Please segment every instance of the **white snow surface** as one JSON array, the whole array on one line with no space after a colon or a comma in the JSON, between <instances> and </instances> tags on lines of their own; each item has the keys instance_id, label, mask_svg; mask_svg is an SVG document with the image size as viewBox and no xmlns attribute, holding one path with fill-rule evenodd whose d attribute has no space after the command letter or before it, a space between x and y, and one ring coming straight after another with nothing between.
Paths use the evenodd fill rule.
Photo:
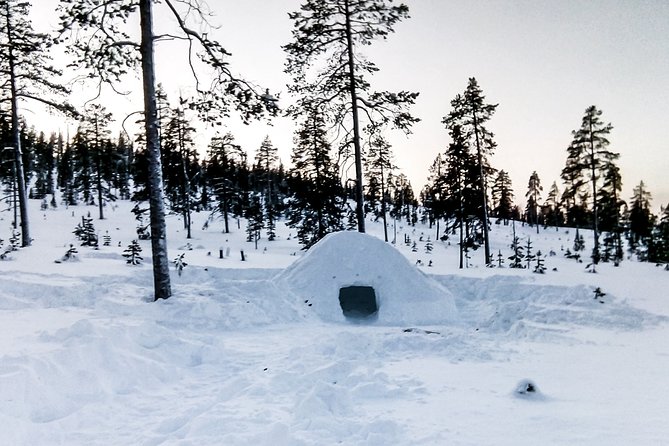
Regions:
<instances>
[{"instance_id":1,"label":"white snow surface","mask_svg":"<svg viewBox=\"0 0 669 446\"><path fill-rule=\"evenodd\" d=\"M277 281L305 300L313 303L313 311L325 321L338 322L346 321L339 303L339 288L350 286L370 286L374 289L379 310L376 320L379 324L405 324L420 325L453 322L457 320L453 294L414 266L391 245L373 236L353 231L345 231L327 235L315 245L301 258L277 276Z\"/></svg>"},{"instance_id":2,"label":"white snow surface","mask_svg":"<svg viewBox=\"0 0 669 446\"><path fill-rule=\"evenodd\" d=\"M469 268L458 270L457 245L435 240L432 252L425 252L426 239L436 240L435 227L398 225L398 241L406 236L417 242L418 253L403 243L393 245L381 241L383 229L379 222L367 221L370 236L335 234L303 254L289 228L280 225L277 241L260 240L258 248L245 241L244 222L231 221L232 234L223 234L220 220L203 227L207 214L194 215L193 238L187 241L179 216L169 216L170 258L185 252L186 269L172 276L173 298L153 303L149 242L142 241L144 261L140 266L127 266L121 254L135 235L130 202L107 207L105 220L93 220L99 235L110 234L112 243L97 250L78 246L71 232L84 214L98 215L95 207L80 206L41 211L36 200L31 203L33 246L14 252L9 260L0 261L0 444L15 445L551 445L662 445L669 439L669 425L666 420L669 397L669 271L627 259L618 267L601 263L596 274L586 273L584 265L562 255L573 243L574 230L515 226L519 236L546 254L547 274L533 274L530 269L484 268L481 250L473 252ZM378 321L354 324L343 317L337 301L337 287L357 283L374 285L380 301ZM492 225L492 252L510 255L511 226ZM79 249L78 261L57 263L72 242ZM9 239L9 214L0 213L0 239ZM531 381L540 392L519 395L517 387ZM600 301L593 298L596 286L607 294Z\"/></svg>"}]
</instances>

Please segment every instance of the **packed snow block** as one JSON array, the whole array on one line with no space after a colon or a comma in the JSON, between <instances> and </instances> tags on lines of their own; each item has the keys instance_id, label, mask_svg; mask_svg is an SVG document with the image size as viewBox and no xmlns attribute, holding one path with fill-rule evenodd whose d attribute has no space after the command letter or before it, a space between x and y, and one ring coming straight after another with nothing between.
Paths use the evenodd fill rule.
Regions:
<instances>
[{"instance_id":1,"label":"packed snow block","mask_svg":"<svg viewBox=\"0 0 669 446\"><path fill-rule=\"evenodd\" d=\"M373 236L352 231L344 231L330 234L309 249L304 256L276 276L277 284L296 295L300 302L309 301L309 310L325 321L342 322L349 320L340 300L340 290L352 287L366 287L373 289L377 309L376 316L369 319L370 322L387 325L424 325L451 322L457 319L454 298L451 292L411 264L395 247Z\"/></svg>"}]
</instances>

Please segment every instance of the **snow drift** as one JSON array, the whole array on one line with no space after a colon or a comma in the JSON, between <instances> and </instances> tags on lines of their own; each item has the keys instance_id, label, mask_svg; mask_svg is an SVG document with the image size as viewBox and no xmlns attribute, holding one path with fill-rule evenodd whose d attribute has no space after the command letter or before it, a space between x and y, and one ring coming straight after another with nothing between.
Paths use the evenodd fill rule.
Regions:
<instances>
[{"instance_id":1,"label":"snow drift","mask_svg":"<svg viewBox=\"0 0 669 446\"><path fill-rule=\"evenodd\" d=\"M277 282L290 290L300 298L311 303L310 309L323 320L340 322L346 320L339 302L340 288L352 286L369 286L374 288L378 307L377 323L390 325L423 324L438 324L455 320L457 311L452 293L409 263L407 259L392 246L373 236L351 231L329 234L316 244L300 259L277 276Z\"/></svg>"}]
</instances>

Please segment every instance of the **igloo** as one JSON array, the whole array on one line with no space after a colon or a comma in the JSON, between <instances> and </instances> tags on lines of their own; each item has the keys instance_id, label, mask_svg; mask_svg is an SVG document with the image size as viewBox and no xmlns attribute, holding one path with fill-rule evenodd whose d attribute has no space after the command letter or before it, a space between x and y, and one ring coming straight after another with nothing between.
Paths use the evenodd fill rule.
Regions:
<instances>
[{"instance_id":1,"label":"igloo","mask_svg":"<svg viewBox=\"0 0 669 446\"><path fill-rule=\"evenodd\" d=\"M290 290L300 299L311 304L309 309L324 320L341 322L349 320L367 321L393 325L423 325L438 324L455 320L456 310L452 293L418 269L391 245L373 236L353 231L331 233L309 249L306 254L276 277L283 287Z\"/></svg>"}]
</instances>

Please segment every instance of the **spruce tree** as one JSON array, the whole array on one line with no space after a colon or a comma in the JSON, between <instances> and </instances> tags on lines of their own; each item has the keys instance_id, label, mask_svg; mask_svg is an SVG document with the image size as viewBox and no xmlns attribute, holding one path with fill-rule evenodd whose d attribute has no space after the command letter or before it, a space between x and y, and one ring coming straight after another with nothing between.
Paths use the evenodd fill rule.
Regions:
<instances>
[{"instance_id":1,"label":"spruce tree","mask_svg":"<svg viewBox=\"0 0 669 446\"><path fill-rule=\"evenodd\" d=\"M538 250L536 256L536 262L535 267L533 271L534 273L543 274L545 273L546 269L545 265L544 264L544 257L541 252L542 251Z\"/></svg>"},{"instance_id":2,"label":"spruce tree","mask_svg":"<svg viewBox=\"0 0 669 446\"><path fill-rule=\"evenodd\" d=\"M126 258L126 263L132 265L139 265L143 259L141 255L142 249L137 240L133 240L124 251L122 255Z\"/></svg>"},{"instance_id":3,"label":"spruce tree","mask_svg":"<svg viewBox=\"0 0 669 446\"><path fill-rule=\"evenodd\" d=\"M262 183L265 227L267 231L268 241L273 241L276 235L275 233L276 221L278 217L277 212L277 188L274 179L276 172L276 164L279 160L278 154L278 150L272 143L267 135L256 152L255 162L256 162L257 179L261 185Z\"/></svg>"},{"instance_id":4,"label":"spruce tree","mask_svg":"<svg viewBox=\"0 0 669 446\"><path fill-rule=\"evenodd\" d=\"M606 261L613 260L618 265L623 258L622 236L623 228L621 224L621 209L627 206L624 200L620 199L620 194L622 187L622 181L619 168L611 162L605 169L602 186L599 191L598 203L600 204L600 228L602 233L608 232L604 240L608 252L604 254Z\"/></svg>"},{"instance_id":5,"label":"spruce tree","mask_svg":"<svg viewBox=\"0 0 669 446\"><path fill-rule=\"evenodd\" d=\"M497 222L503 221L504 225L508 225L509 220L513 217L513 200L514 196L513 192L511 179L506 171L500 170L497 175L491 188L491 192L493 204L491 215L497 218Z\"/></svg>"},{"instance_id":6,"label":"spruce tree","mask_svg":"<svg viewBox=\"0 0 669 446\"><path fill-rule=\"evenodd\" d=\"M503 253L502 255L501 250L498 251L497 260L498 268L503 268L504 262L505 264Z\"/></svg>"},{"instance_id":7,"label":"spruce tree","mask_svg":"<svg viewBox=\"0 0 669 446\"><path fill-rule=\"evenodd\" d=\"M436 224L436 238L440 237L440 222L442 218L446 217L446 205L449 195L446 172L447 172L447 162L446 157L439 153L429 168L428 183L422 192L422 199L424 209L427 213L430 228Z\"/></svg>"},{"instance_id":8,"label":"spruce tree","mask_svg":"<svg viewBox=\"0 0 669 446\"><path fill-rule=\"evenodd\" d=\"M247 226L246 230L247 238L246 237L247 242L254 242L256 250L257 248L257 243L260 238L260 232L265 225L262 206L260 197L255 193L251 198L250 204L247 208L244 215L247 220Z\"/></svg>"},{"instance_id":9,"label":"spruce tree","mask_svg":"<svg viewBox=\"0 0 669 446\"><path fill-rule=\"evenodd\" d=\"M465 252L465 240L471 238L469 232L471 225L469 220L471 216L477 214L478 205L475 178L471 173L476 171L475 157L470 153L469 144L461 128L457 123L448 129L452 141L446 150L445 167L445 174L441 180L441 186L440 191L442 199L446 200L444 204L446 217L453 218L453 230L458 229L459 235L459 269L464 268Z\"/></svg>"},{"instance_id":10,"label":"spruce tree","mask_svg":"<svg viewBox=\"0 0 669 446\"><path fill-rule=\"evenodd\" d=\"M528 237L525 247L524 255L525 261L527 264L527 268L529 269L531 265L531 262L536 259L536 255L532 252L532 246L531 239Z\"/></svg>"},{"instance_id":11,"label":"spruce tree","mask_svg":"<svg viewBox=\"0 0 669 446\"><path fill-rule=\"evenodd\" d=\"M651 204L652 196L642 180L633 190L633 194L629 211L629 226L628 233L629 249L634 253L641 254L640 245L645 245L652 233L654 222L654 217L651 211Z\"/></svg>"},{"instance_id":12,"label":"spruce tree","mask_svg":"<svg viewBox=\"0 0 669 446\"><path fill-rule=\"evenodd\" d=\"M516 236L515 231L515 224L513 227L514 231L513 232L513 240L511 246L513 253L508 259L511 261L510 268L523 268L522 264L522 260L524 257L523 248L518 237Z\"/></svg>"},{"instance_id":13,"label":"spruce tree","mask_svg":"<svg viewBox=\"0 0 669 446\"><path fill-rule=\"evenodd\" d=\"M579 233L579 229L577 227L576 230L573 246L574 253L572 257L579 261L581 256L580 252L585 249L585 244L583 235Z\"/></svg>"},{"instance_id":14,"label":"spruce tree","mask_svg":"<svg viewBox=\"0 0 669 446\"><path fill-rule=\"evenodd\" d=\"M32 198L39 199L43 199L48 195L54 193L54 188L53 177L55 166L55 134L52 134L48 142L44 133L40 132L37 138L34 155L35 157L33 169L35 176L35 180L32 194Z\"/></svg>"},{"instance_id":15,"label":"spruce tree","mask_svg":"<svg viewBox=\"0 0 669 446\"><path fill-rule=\"evenodd\" d=\"M342 217L343 205L341 198L342 192L336 169L331 157L331 147L327 138L326 125L323 113L314 107L304 114L303 121L295 133L295 143L292 154L293 167L290 171L291 196L289 200L288 217L288 225L292 228L297 228L298 238L304 249L307 249L328 234L343 229Z\"/></svg>"},{"instance_id":16,"label":"spruce tree","mask_svg":"<svg viewBox=\"0 0 669 446\"><path fill-rule=\"evenodd\" d=\"M559 200L560 194L557 184L554 180L550 188L545 201L545 224L555 226L556 230L563 224L563 216Z\"/></svg>"},{"instance_id":17,"label":"spruce tree","mask_svg":"<svg viewBox=\"0 0 669 446\"><path fill-rule=\"evenodd\" d=\"M656 249L649 261L665 264L665 269L669 270L669 205L668 205L662 209L659 221L652 234L652 236Z\"/></svg>"},{"instance_id":18,"label":"spruce tree","mask_svg":"<svg viewBox=\"0 0 669 446\"><path fill-rule=\"evenodd\" d=\"M383 220L384 234L384 240L388 243L387 209L389 198L389 184L392 184L392 179L393 171L396 167L393 162L393 155L391 150L391 146L381 135L375 135L370 144L366 156L366 171L367 183L370 190L367 195L372 195L372 190L376 189L377 196L369 201L372 203L378 199L380 206L379 212Z\"/></svg>"}]
</instances>

